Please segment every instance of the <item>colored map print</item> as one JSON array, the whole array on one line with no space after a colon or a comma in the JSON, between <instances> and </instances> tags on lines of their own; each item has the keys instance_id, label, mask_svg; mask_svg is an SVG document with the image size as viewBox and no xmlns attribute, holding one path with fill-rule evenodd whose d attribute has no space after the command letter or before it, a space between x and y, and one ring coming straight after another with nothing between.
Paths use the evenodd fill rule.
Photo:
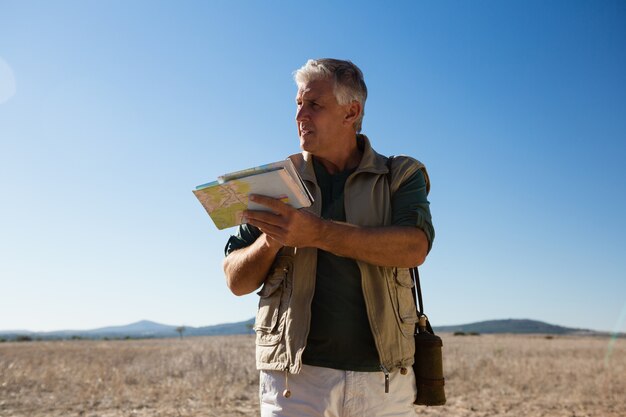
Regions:
<instances>
[{"instance_id":1,"label":"colored map print","mask_svg":"<svg viewBox=\"0 0 626 417\"><path fill-rule=\"evenodd\" d=\"M248 207L248 196L251 188L249 184L244 181L232 180L225 184L211 186L194 192L211 217L218 229L222 229L234 226L240 224L243 211Z\"/></svg>"}]
</instances>

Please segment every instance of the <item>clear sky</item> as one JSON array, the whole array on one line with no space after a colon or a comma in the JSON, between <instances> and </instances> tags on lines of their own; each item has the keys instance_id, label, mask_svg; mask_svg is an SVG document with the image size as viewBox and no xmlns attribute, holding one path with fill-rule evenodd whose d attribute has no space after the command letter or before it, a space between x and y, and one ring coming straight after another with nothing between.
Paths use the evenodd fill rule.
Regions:
<instances>
[{"instance_id":1,"label":"clear sky","mask_svg":"<svg viewBox=\"0 0 626 417\"><path fill-rule=\"evenodd\" d=\"M353 60L363 70L369 90L363 129L381 154L409 154L426 163L432 182L430 198L436 233L433 249L421 271L426 310L435 326L504 318L530 318L573 327L626 332L626 1L398 1L390 2L184 1L0 1L0 329L56 330L93 328L148 319L167 324L198 326L245 320L255 315L257 295L235 297L226 289L221 267L224 244L234 229L218 232L190 190L227 172L275 161L298 151L292 73L309 58L334 57Z\"/></svg>"}]
</instances>

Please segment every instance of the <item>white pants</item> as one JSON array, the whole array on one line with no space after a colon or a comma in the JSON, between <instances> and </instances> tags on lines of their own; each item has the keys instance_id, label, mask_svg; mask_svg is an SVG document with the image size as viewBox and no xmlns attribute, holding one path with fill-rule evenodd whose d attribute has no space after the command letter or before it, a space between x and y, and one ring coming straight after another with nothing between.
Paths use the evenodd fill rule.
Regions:
<instances>
[{"instance_id":1,"label":"white pants","mask_svg":"<svg viewBox=\"0 0 626 417\"><path fill-rule=\"evenodd\" d=\"M411 366L405 376L398 370L390 373L389 392L385 394L385 380L383 372L358 372L303 365L300 374L288 374L288 384L291 395L288 399L283 396L286 379L285 372L275 371L260 371L260 400L262 417L407 417L413 417L417 414L413 405L416 389L415 377Z\"/></svg>"}]
</instances>

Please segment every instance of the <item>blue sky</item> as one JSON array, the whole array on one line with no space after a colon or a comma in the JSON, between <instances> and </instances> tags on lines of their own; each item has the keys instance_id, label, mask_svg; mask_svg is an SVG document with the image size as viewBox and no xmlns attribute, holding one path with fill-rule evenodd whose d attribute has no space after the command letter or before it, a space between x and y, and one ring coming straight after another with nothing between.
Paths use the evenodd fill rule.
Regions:
<instances>
[{"instance_id":1,"label":"blue sky","mask_svg":"<svg viewBox=\"0 0 626 417\"><path fill-rule=\"evenodd\" d=\"M437 236L431 254L421 270L427 311L436 326L502 318L529 318L572 327L626 331L626 75L626 4L622 1L438 1L359 2L213 1L209 2L97 1L0 1L0 329L56 330L93 328L148 319L168 324L199 326L250 319L255 313L257 296L231 296L224 283L221 267L224 244L231 230L218 232L190 190L227 172L275 161L298 151L292 73L310 57L349 58L363 69L369 90L363 129L381 154L410 154L427 164L432 183L430 199Z\"/></svg>"}]
</instances>

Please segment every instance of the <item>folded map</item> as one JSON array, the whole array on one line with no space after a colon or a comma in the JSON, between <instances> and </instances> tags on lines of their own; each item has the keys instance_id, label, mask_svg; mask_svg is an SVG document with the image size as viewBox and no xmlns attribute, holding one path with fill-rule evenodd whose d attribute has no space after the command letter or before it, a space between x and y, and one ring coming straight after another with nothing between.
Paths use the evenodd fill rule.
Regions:
<instances>
[{"instance_id":1,"label":"folded map","mask_svg":"<svg viewBox=\"0 0 626 417\"><path fill-rule=\"evenodd\" d=\"M224 229L241 224L244 209L268 211L267 207L249 201L249 194L257 194L279 199L295 208L307 207L312 204L313 199L290 159L222 175L215 181L197 186L193 192L214 222L218 229Z\"/></svg>"}]
</instances>

